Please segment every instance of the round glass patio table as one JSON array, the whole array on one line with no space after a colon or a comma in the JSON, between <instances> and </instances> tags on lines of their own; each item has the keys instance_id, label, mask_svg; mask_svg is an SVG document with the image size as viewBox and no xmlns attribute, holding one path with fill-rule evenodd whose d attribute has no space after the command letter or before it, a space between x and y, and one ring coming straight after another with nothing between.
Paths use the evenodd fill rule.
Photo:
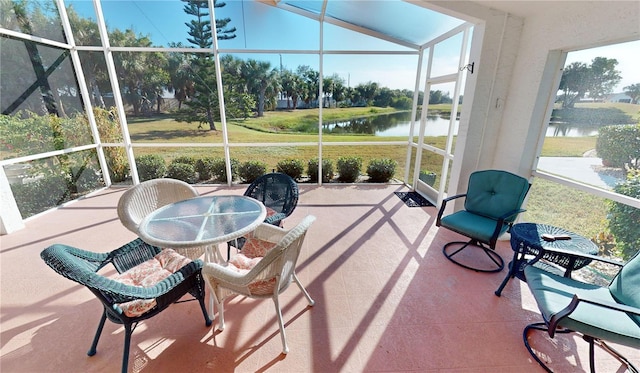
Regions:
<instances>
[{"instance_id":1,"label":"round glass patio table","mask_svg":"<svg viewBox=\"0 0 640 373\"><path fill-rule=\"evenodd\" d=\"M217 248L217 244L229 241L242 236L252 231L263 222L266 216L266 209L264 205L255 199L244 196L228 196L201 196L181 201L164 206L145 217L139 227L140 237L146 242L156 246L177 249L200 247L205 246L205 261L222 260Z\"/></svg>"}]
</instances>

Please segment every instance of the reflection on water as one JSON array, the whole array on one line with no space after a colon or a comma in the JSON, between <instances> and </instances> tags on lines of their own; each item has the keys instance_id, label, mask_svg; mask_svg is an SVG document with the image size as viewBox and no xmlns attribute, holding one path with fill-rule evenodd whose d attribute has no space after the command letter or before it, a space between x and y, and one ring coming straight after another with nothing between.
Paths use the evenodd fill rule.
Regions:
<instances>
[{"instance_id":1,"label":"reflection on water","mask_svg":"<svg viewBox=\"0 0 640 373\"><path fill-rule=\"evenodd\" d=\"M356 118L344 121L339 121L325 122L323 125L323 132L334 134L365 134L379 136L399 136L408 137L411 123L411 112L399 112L401 113L384 114L360 118ZM425 136L446 136L448 132L449 120L449 116L447 112L446 116L432 115L427 115L427 127L425 131ZM455 128L455 133L457 133L458 123L456 119ZM419 127L419 120L415 123Z\"/></svg>"},{"instance_id":2,"label":"reflection on water","mask_svg":"<svg viewBox=\"0 0 640 373\"><path fill-rule=\"evenodd\" d=\"M411 112L399 112L401 113L384 114L347 120L325 122L323 125L323 132L331 134L362 134L380 136L398 136L409 137ZM598 133L597 128L584 126L579 126L563 123L551 123L548 128L546 133L546 137L575 137L596 136ZM428 115L425 136L447 136L449 124L450 119L448 113L440 115ZM459 120L455 120L454 135L458 130ZM415 124L419 127L419 119Z\"/></svg>"},{"instance_id":3,"label":"reflection on water","mask_svg":"<svg viewBox=\"0 0 640 373\"><path fill-rule=\"evenodd\" d=\"M576 137L597 136L598 133L597 128L586 126L577 126L572 124L562 123L550 123L547 129L546 133L546 137Z\"/></svg>"}]
</instances>

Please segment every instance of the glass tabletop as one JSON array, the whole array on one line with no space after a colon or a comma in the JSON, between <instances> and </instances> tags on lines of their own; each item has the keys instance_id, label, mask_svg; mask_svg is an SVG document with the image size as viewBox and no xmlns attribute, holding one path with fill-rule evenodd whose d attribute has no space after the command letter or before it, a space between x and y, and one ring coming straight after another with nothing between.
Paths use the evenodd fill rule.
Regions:
<instances>
[{"instance_id":1,"label":"glass tabletop","mask_svg":"<svg viewBox=\"0 0 640 373\"><path fill-rule=\"evenodd\" d=\"M255 229L266 218L266 208L258 201L249 197L241 196L203 196L177 202L163 207L148 215L140 224L139 231L141 238L148 243L158 246L174 248L181 248L215 244L228 241L241 236Z\"/></svg>"}]
</instances>

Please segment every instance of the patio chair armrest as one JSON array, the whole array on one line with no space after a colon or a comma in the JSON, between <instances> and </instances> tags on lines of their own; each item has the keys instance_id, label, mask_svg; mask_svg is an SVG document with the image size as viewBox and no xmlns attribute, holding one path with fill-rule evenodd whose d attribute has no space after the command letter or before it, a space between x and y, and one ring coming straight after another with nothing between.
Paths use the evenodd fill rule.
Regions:
<instances>
[{"instance_id":1,"label":"patio chair armrest","mask_svg":"<svg viewBox=\"0 0 640 373\"><path fill-rule=\"evenodd\" d=\"M236 271L231 269L225 265L216 263L205 263L202 269L202 275L208 282L213 280L214 282L221 283L225 283L232 284L236 286L245 286L251 283L252 279L248 278L247 273L240 273Z\"/></svg>"},{"instance_id":2,"label":"patio chair armrest","mask_svg":"<svg viewBox=\"0 0 640 373\"><path fill-rule=\"evenodd\" d=\"M443 199L442 204L438 213L436 221L436 226L441 226L441 219L447 204L449 201L463 197L466 197L467 193L463 194L460 194L449 197Z\"/></svg>"},{"instance_id":3,"label":"patio chair armrest","mask_svg":"<svg viewBox=\"0 0 640 373\"><path fill-rule=\"evenodd\" d=\"M497 222L496 227L491 237L491 243L494 245L497 240L500 234L505 223L509 218L514 217L521 213L527 211L524 209L517 209L508 212L498 218ZM512 224L510 223L506 223L510 225Z\"/></svg>"},{"instance_id":4,"label":"patio chair armrest","mask_svg":"<svg viewBox=\"0 0 640 373\"><path fill-rule=\"evenodd\" d=\"M61 244L53 244L42 251L40 255L44 262L52 268L56 272L67 278L76 281L78 276L84 276L86 272L93 273L103 266L105 262L108 262L108 257L109 253L100 253L92 252L67 245ZM73 266L69 256L77 257L84 260L87 266Z\"/></svg>"},{"instance_id":5,"label":"patio chair armrest","mask_svg":"<svg viewBox=\"0 0 640 373\"><path fill-rule=\"evenodd\" d=\"M640 308L635 307L613 302L607 302L600 300L589 299L584 296L580 297L576 294L574 294L572 299L568 306L554 314L552 314L549 320L549 324L548 331L550 336L552 337L559 323L563 318L568 316L573 313L581 302L587 303L609 309L625 313L629 313L640 316Z\"/></svg>"},{"instance_id":6,"label":"patio chair armrest","mask_svg":"<svg viewBox=\"0 0 640 373\"><path fill-rule=\"evenodd\" d=\"M282 213L276 213L276 214L269 216L264 220L264 222L272 225L278 226L282 220L284 220L287 216L286 214Z\"/></svg>"},{"instance_id":7,"label":"patio chair armrest","mask_svg":"<svg viewBox=\"0 0 640 373\"><path fill-rule=\"evenodd\" d=\"M247 235L247 238L253 238L273 243L277 243L286 235L287 231L280 227L267 223L262 223L252 232Z\"/></svg>"},{"instance_id":8,"label":"patio chair armrest","mask_svg":"<svg viewBox=\"0 0 640 373\"><path fill-rule=\"evenodd\" d=\"M510 211L499 217L499 221L501 221L503 222L507 220L512 217L516 217L517 215L526 211L526 209L517 209Z\"/></svg>"}]
</instances>

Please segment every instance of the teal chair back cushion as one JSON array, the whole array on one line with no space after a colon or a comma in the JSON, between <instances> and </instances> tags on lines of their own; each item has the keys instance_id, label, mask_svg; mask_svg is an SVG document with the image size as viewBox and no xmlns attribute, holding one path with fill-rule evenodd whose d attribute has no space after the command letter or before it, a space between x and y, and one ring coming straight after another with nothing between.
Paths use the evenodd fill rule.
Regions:
<instances>
[{"instance_id":1,"label":"teal chair back cushion","mask_svg":"<svg viewBox=\"0 0 640 373\"><path fill-rule=\"evenodd\" d=\"M640 251L632 259L628 261L611 283L609 287L612 296L620 303L638 308L640 308ZM640 326L640 316L634 315L633 317Z\"/></svg>"},{"instance_id":2,"label":"teal chair back cushion","mask_svg":"<svg viewBox=\"0 0 640 373\"><path fill-rule=\"evenodd\" d=\"M524 178L506 171L498 170L485 170L473 172L470 176L467 194L465 201L465 210L469 212L493 219L497 219L501 216L513 211L521 208L529 188L528 180ZM517 214L506 220L507 223L512 223Z\"/></svg>"}]
</instances>

